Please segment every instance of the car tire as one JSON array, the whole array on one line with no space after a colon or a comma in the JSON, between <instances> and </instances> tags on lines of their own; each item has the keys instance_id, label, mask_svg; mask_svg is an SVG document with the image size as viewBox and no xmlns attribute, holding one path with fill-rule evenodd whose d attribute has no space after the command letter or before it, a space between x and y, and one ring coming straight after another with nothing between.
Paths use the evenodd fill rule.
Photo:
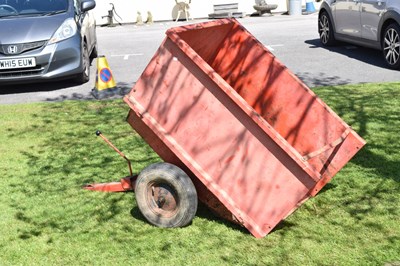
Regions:
<instances>
[{"instance_id":1,"label":"car tire","mask_svg":"<svg viewBox=\"0 0 400 266\"><path fill-rule=\"evenodd\" d=\"M82 50L82 56L83 72L79 74L78 75L76 78L76 82L80 84L82 84L88 82L90 78L90 57L88 49L86 42L84 42Z\"/></svg>"},{"instance_id":2,"label":"car tire","mask_svg":"<svg viewBox=\"0 0 400 266\"><path fill-rule=\"evenodd\" d=\"M386 63L390 68L395 69L400 69L400 27L397 23L393 23L391 24L385 28L384 34L382 40L382 45L383 55Z\"/></svg>"},{"instance_id":3,"label":"car tire","mask_svg":"<svg viewBox=\"0 0 400 266\"><path fill-rule=\"evenodd\" d=\"M335 44L335 37L334 39L333 29L330 17L326 11L324 11L319 15L318 24L318 29L320 37L320 40L323 46L331 46Z\"/></svg>"},{"instance_id":4,"label":"car tire","mask_svg":"<svg viewBox=\"0 0 400 266\"><path fill-rule=\"evenodd\" d=\"M98 51L97 44L95 45L94 46L90 55L90 58L91 60L98 57Z\"/></svg>"},{"instance_id":5,"label":"car tire","mask_svg":"<svg viewBox=\"0 0 400 266\"><path fill-rule=\"evenodd\" d=\"M138 207L145 218L152 224L159 227L169 228L176 227L182 227L188 225L192 220L196 214L198 202L196 190L191 180L186 173L176 166L168 163L157 163L149 166L140 173L136 181L135 191L135 195Z\"/></svg>"}]
</instances>

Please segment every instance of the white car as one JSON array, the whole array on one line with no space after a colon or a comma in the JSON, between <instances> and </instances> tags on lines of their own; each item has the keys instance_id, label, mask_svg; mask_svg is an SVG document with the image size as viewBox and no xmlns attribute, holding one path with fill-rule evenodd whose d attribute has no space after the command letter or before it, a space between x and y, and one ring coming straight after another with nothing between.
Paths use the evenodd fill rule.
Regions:
<instances>
[{"instance_id":1,"label":"white car","mask_svg":"<svg viewBox=\"0 0 400 266\"><path fill-rule=\"evenodd\" d=\"M382 50L384 59L388 66L393 69L400 69L400 0L324 0L320 7L318 24L318 28L321 42L325 46L329 46L334 44L336 40L352 43L358 45Z\"/></svg>"}]
</instances>

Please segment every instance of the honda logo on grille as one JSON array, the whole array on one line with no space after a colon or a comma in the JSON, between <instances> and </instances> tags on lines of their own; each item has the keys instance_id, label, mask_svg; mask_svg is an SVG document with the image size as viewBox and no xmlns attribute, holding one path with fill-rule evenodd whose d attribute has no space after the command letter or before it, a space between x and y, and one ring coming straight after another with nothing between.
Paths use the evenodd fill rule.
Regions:
<instances>
[{"instance_id":1,"label":"honda logo on grille","mask_svg":"<svg viewBox=\"0 0 400 266\"><path fill-rule=\"evenodd\" d=\"M9 45L7 49L8 53L10 54L14 54L18 53L18 47L15 45Z\"/></svg>"}]
</instances>

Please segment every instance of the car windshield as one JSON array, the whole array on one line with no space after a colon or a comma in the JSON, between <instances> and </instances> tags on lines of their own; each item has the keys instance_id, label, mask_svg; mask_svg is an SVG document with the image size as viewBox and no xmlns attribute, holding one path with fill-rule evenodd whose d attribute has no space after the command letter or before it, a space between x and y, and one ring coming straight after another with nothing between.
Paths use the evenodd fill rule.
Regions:
<instances>
[{"instance_id":1,"label":"car windshield","mask_svg":"<svg viewBox=\"0 0 400 266\"><path fill-rule=\"evenodd\" d=\"M68 9L68 0L0 0L0 18L9 17L22 16L37 15L41 16L42 15L52 15L64 12Z\"/></svg>"}]
</instances>

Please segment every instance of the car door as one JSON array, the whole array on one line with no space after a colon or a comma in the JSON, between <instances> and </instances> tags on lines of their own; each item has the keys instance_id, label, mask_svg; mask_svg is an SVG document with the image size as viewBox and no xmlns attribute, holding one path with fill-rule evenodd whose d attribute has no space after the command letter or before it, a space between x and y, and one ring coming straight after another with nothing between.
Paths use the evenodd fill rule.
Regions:
<instances>
[{"instance_id":1,"label":"car door","mask_svg":"<svg viewBox=\"0 0 400 266\"><path fill-rule=\"evenodd\" d=\"M379 40L378 39L378 29L379 23L383 13L386 8L386 0L362 0L361 14L362 36L363 38L375 41Z\"/></svg>"},{"instance_id":2,"label":"car door","mask_svg":"<svg viewBox=\"0 0 400 266\"><path fill-rule=\"evenodd\" d=\"M360 14L361 8L361 0L336 0L334 6L335 4L335 24L337 33L355 37L361 37L361 18Z\"/></svg>"}]
</instances>

